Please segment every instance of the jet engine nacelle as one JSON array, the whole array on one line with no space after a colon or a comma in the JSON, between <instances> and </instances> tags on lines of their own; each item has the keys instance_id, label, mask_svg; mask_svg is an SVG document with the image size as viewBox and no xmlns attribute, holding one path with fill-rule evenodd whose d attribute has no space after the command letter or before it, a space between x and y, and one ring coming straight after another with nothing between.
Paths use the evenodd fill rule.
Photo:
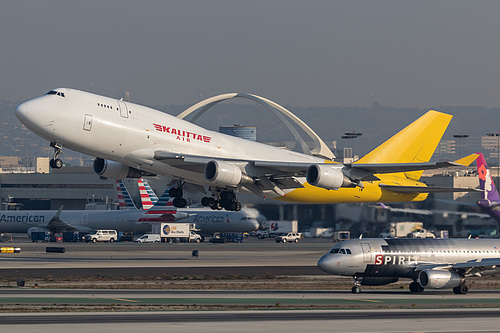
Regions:
<instances>
[{"instance_id":1,"label":"jet engine nacelle","mask_svg":"<svg viewBox=\"0 0 500 333\"><path fill-rule=\"evenodd\" d=\"M424 288L436 289L447 288L452 288L456 287L460 285L463 279L461 275L457 273L452 271L440 270L424 270L419 273L418 280L419 284Z\"/></svg>"},{"instance_id":2,"label":"jet engine nacelle","mask_svg":"<svg viewBox=\"0 0 500 333\"><path fill-rule=\"evenodd\" d=\"M232 164L223 161L213 160L207 163L205 167L204 173L206 180L214 183L218 185L233 187L235 187L241 183L244 176L240 168Z\"/></svg>"},{"instance_id":3,"label":"jet engine nacelle","mask_svg":"<svg viewBox=\"0 0 500 333\"><path fill-rule=\"evenodd\" d=\"M400 279L397 277L363 277L361 281L361 285L372 286L377 286L384 285L397 282Z\"/></svg>"},{"instance_id":4,"label":"jet engine nacelle","mask_svg":"<svg viewBox=\"0 0 500 333\"><path fill-rule=\"evenodd\" d=\"M307 182L311 185L322 188L330 190L337 190L341 187L346 187L353 186L353 183L345 176L340 168L331 166L314 164L309 166L306 175Z\"/></svg>"},{"instance_id":5,"label":"jet engine nacelle","mask_svg":"<svg viewBox=\"0 0 500 333\"><path fill-rule=\"evenodd\" d=\"M93 166L94 172L103 177L115 179L120 180L127 178L141 178L144 174L142 171L128 166L121 163L107 160L99 158L95 158Z\"/></svg>"}]
</instances>

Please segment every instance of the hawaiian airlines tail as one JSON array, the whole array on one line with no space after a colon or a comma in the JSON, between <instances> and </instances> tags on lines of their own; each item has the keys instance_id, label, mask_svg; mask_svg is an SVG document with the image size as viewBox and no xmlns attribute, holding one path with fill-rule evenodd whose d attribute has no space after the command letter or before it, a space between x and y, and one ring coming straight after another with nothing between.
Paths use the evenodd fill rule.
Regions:
<instances>
[{"instance_id":1,"label":"hawaiian airlines tail","mask_svg":"<svg viewBox=\"0 0 500 333\"><path fill-rule=\"evenodd\" d=\"M117 180L116 183L116 188L118 196L118 201L119 207L120 209L129 210L137 210L137 208L134 203L128 191L125 186L125 185L122 180Z\"/></svg>"},{"instance_id":2,"label":"hawaiian airlines tail","mask_svg":"<svg viewBox=\"0 0 500 333\"><path fill-rule=\"evenodd\" d=\"M354 163L353 165L359 164L382 163L416 163L429 162L436 148L453 116L446 114L431 110L406 127L389 139ZM406 177L413 180L417 180L421 177L423 170L412 171L400 173Z\"/></svg>"},{"instance_id":3,"label":"hawaiian airlines tail","mask_svg":"<svg viewBox=\"0 0 500 333\"><path fill-rule=\"evenodd\" d=\"M138 181L139 190L142 204L142 208L143 210L147 210L153 207L158 200L157 196L150 186L147 180L141 178Z\"/></svg>"},{"instance_id":4,"label":"hawaiian airlines tail","mask_svg":"<svg viewBox=\"0 0 500 333\"><path fill-rule=\"evenodd\" d=\"M479 156L476 161L477 165L477 169L479 178L480 188L483 192L483 198L477 202L479 207L497 221L500 221L500 196L497 190L489 169L487 165L484 157L482 153L477 153Z\"/></svg>"}]
</instances>

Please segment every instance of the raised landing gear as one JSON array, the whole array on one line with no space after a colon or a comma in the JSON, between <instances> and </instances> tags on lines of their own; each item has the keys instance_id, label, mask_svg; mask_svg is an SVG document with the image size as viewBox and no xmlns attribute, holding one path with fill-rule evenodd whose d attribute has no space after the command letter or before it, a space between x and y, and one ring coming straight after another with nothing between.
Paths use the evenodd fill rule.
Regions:
<instances>
[{"instance_id":1,"label":"raised landing gear","mask_svg":"<svg viewBox=\"0 0 500 333\"><path fill-rule=\"evenodd\" d=\"M170 188L169 191L169 196L174 198L172 204L173 202L174 207L181 208L183 208L187 206L187 200L183 198L183 194L182 185L178 185L180 186L176 188Z\"/></svg>"},{"instance_id":2,"label":"raised landing gear","mask_svg":"<svg viewBox=\"0 0 500 333\"><path fill-rule=\"evenodd\" d=\"M414 293L419 292L423 292L424 290L424 289L418 282L414 281L409 286L409 288L410 292Z\"/></svg>"},{"instance_id":3,"label":"raised landing gear","mask_svg":"<svg viewBox=\"0 0 500 333\"><path fill-rule=\"evenodd\" d=\"M50 146L54 148L54 155L52 159L51 159L49 163L50 167L54 169L58 169L62 168L64 164L62 160L58 158L60 156L58 155L62 153L62 145L58 143L54 142L52 142L51 141Z\"/></svg>"},{"instance_id":4,"label":"raised landing gear","mask_svg":"<svg viewBox=\"0 0 500 333\"><path fill-rule=\"evenodd\" d=\"M453 288L453 292L456 294L467 294L469 290L468 284L464 283L461 285Z\"/></svg>"},{"instance_id":5,"label":"raised landing gear","mask_svg":"<svg viewBox=\"0 0 500 333\"><path fill-rule=\"evenodd\" d=\"M228 211L237 211L241 210L241 203L237 199L235 193L232 191L221 191L219 196L216 200L214 197L202 197L201 204L206 207L209 207L214 210L219 210L224 209Z\"/></svg>"}]
</instances>

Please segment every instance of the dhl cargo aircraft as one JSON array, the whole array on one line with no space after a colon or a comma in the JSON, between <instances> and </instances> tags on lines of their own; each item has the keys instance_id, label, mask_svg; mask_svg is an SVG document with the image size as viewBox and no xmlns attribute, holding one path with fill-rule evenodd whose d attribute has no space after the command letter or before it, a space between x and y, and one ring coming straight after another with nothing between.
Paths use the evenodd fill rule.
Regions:
<instances>
[{"instance_id":1,"label":"dhl cargo aircraft","mask_svg":"<svg viewBox=\"0 0 500 333\"><path fill-rule=\"evenodd\" d=\"M335 163L320 156L314 156L287 150L211 131L189 122L151 108L120 100L69 88L59 88L19 105L16 110L16 115L21 122L38 135L50 142L55 151L51 166L57 168L63 167L63 162L58 156L63 146L79 152L95 156L94 169L100 175L111 178L139 177L149 174L161 174L172 178L177 181L178 188L172 188L170 194L174 198L174 207L185 207L186 201L183 197L182 185L188 183L198 187L203 192L207 186L212 195L202 198L202 204L214 209L239 210L241 206L236 197L237 191L247 191L263 197L298 203L382 202L422 201L433 191L469 191L465 189L430 188L418 180L424 170L472 163L476 154L455 162L429 163L430 158L453 116L435 111L429 111L381 145L354 163L346 164Z\"/></svg>"}]
</instances>

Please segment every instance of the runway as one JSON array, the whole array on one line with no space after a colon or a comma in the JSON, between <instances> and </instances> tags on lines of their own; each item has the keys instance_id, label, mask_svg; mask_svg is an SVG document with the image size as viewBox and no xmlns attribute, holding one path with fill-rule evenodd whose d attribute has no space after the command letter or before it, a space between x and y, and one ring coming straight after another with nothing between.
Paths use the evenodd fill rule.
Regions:
<instances>
[{"instance_id":1,"label":"runway","mask_svg":"<svg viewBox=\"0 0 500 333\"><path fill-rule=\"evenodd\" d=\"M467 295L456 295L447 290L435 290L417 294L411 293L407 290L374 290L358 294L353 294L348 291L312 290L212 290L152 290L148 289L137 290L71 289L0 288L0 304L14 303L19 304L81 304L94 305L103 304L126 305L201 305L223 306L232 305L243 305L256 308L262 307L267 309L271 307L316 308L328 307L339 308L420 308L483 307L487 305L491 307L500 307L500 290L480 290L472 291Z\"/></svg>"},{"instance_id":2,"label":"runway","mask_svg":"<svg viewBox=\"0 0 500 333\"><path fill-rule=\"evenodd\" d=\"M94 313L76 313L64 314L60 313L40 314L0 314L1 329L7 332L25 332L35 330L40 333L51 332L56 333L70 331L76 333L94 331L119 332L155 332L159 331L180 332L268 332L275 331L298 332L462 332L498 332L498 317L500 313L498 309L467 309L442 311L428 310L404 310L382 311L378 310L296 311L263 311L187 312Z\"/></svg>"},{"instance_id":3,"label":"runway","mask_svg":"<svg viewBox=\"0 0 500 333\"><path fill-rule=\"evenodd\" d=\"M351 294L349 288L334 291L326 288L334 277L325 274L316 267L316 261L333 245L329 240L307 239L297 244L278 244L271 240L248 239L242 244L136 244L132 243L94 244L71 243L53 244L21 242L12 245L23 248L20 254L1 254L0 259L0 277L13 282L18 277L32 278L28 287L0 288L0 309L11 313L0 313L1 331L16 332L36 331L49 333L69 332L75 333L102 330L113 332L154 332L167 330L173 332L261 332L265 331L314 332L498 332L497 324L500 313L500 289L472 289L468 295L455 295L449 290L427 291L420 294L410 294L405 284L402 289L365 288L361 294ZM183 277L214 274L223 275L245 274L250 278L267 272L279 276L286 276L293 287L294 279L308 280L315 289L270 290L206 289L204 279L196 280L197 289L171 289L164 275L179 275ZM106 275L107 279L99 288L114 288L112 277L124 279L163 277L161 289L59 289L49 288L40 282L39 288L34 288L33 281L47 281L48 276L63 279L83 278L90 276ZM56 254L44 252L47 246L64 246L65 253ZM192 250L198 250L199 257L192 257Z\"/></svg>"}]
</instances>

